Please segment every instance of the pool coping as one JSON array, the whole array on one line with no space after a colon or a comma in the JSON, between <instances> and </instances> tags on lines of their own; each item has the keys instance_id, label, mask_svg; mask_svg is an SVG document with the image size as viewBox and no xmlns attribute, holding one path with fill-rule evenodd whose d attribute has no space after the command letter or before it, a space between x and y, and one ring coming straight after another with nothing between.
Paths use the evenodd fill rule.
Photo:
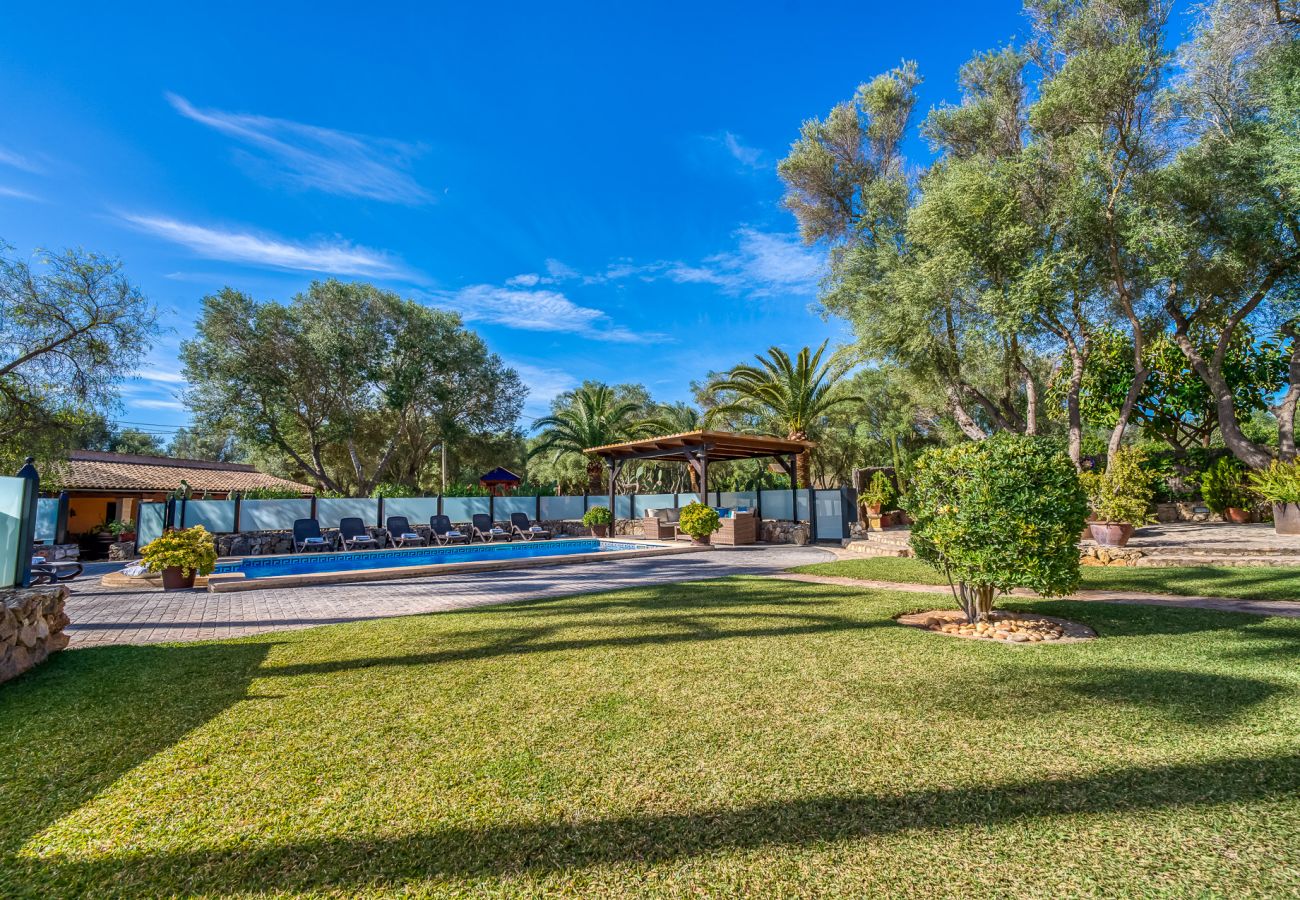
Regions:
<instances>
[{"instance_id":1,"label":"pool coping","mask_svg":"<svg viewBox=\"0 0 1300 900\"><path fill-rule=\"evenodd\" d=\"M424 577L435 575L536 567L618 559L629 559L699 552L711 549L708 545L609 538L605 540L638 545L641 549L617 551L613 553L602 551L563 555L404 566L271 576L249 579L242 573L214 573L206 578L208 593L219 593L291 587ZM217 564L237 563L246 557L228 557L217 560Z\"/></svg>"}]
</instances>

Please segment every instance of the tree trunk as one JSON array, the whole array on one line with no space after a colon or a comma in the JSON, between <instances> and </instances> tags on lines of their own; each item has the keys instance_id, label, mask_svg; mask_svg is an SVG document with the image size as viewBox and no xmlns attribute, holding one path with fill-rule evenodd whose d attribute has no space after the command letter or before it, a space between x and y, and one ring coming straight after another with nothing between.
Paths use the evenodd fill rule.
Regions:
<instances>
[{"instance_id":1,"label":"tree trunk","mask_svg":"<svg viewBox=\"0 0 1300 900\"><path fill-rule=\"evenodd\" d=\"M796 488L805 488L811 486L811 463L810 452L806 451L795 456L795 476ZM807 433L800 430L788 432L786 439L796 441L806 441L808 437Z\"/></svg>"},{"instance_id":2,"label":"tree trunk","mask_svg":"<svg viewBox=\"0 0 1300 900\"><path fill-rule=\"evenodd\" d=\"M589 460L586 466L587 482L587 494L601 494L603 491L603 471L604 467L601 461L597 460Z\"/></svg>"},{"instance_id":3,"label":"tree trunk","mask_svg":"<svg viewBox=\"0 0 1300 900\"><path fill-rule=\"evenodd\" d=\"M1295 421L1297 406L1300 401L1300 339L1297 339L1295 323L1288 323L1279 330L1292 340L1292 345L1288 375L1288 387L1280 403L1272 408L1278 422L1279 440L1279 454L1282 459L1289 460L1296 458L1297 452L1295 440Z\"/></svg>"},{"instance_id":4,"label":"tree trunk","mask_svg":"<svg viewBox=\"0 0 1300 900\"><path fill-rule=\"evenodd\" d=\"M960 430L969 438L973 440L982 440L989 435L977 424L966 409L960 394L954 385L949 384L945 389L949 408Z\"/></svg>"},{"instance_id":5,"label":"tree trunk","mask_svg":"<svg viewBox=\"0 0 1300 900\"><path fill-rule=\"evenodd\" d=\"M1037 387L1030 369L1020 360L1016 360L1023 381L1026 394L1025 435L1034 435L1038 433L1037 417L1038 399Z\"/></svg>"},{"instance_id":6,"label":"tree trunk","mask_svg":"<svg viewBox=\"0 0 1300 900\"><path fill-rule=\"evenodd\" d=\"M1077 468L1081 468L1082 422L1080 397L1082 381L1085 369L1085 358L1071 342L1070 348L1071 370L1066 400L1068 429L1068 456Z\"/></svg>"},{"instance_id":7,"label":"tree trunk","mask_svg":"<svg viewBox=\"0 0 1300 900\"><path fill-rule=\"evenodd\" d=\"M957 592L962 609L970 624L986 620L993 609L994 587L986 584L971 585L961 581L957 586Z\"/></svg>"}]
</instances>

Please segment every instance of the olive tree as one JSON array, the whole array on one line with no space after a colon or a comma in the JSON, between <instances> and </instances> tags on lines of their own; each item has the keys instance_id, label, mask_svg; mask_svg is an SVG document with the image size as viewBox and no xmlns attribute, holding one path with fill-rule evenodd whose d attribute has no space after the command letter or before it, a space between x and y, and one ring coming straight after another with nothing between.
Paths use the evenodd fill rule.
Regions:
<instances>
[{"instance_id":1,"label":"olive tree","mask_svg":"<svg viewBox=\"0 0 1300 900\"><path fill-rule=\"evenodd\" d=\"M913 520L912 545L919 558L944 572L968 621L984 620L992 610L995 595L1022 586L1049 597L1067 594L1077 586L1079 575L1078 538L1087 517L1087 499L1074 466L1056 442L1040 437L999 433L985 440L928 450L915 464L904 507Z\"/></svg>"}]
</instances>

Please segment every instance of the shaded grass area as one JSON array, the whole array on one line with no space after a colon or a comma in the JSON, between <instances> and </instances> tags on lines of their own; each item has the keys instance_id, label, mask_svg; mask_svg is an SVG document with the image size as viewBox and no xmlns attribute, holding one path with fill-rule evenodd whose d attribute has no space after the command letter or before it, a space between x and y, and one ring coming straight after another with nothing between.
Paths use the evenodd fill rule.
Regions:
<instances>
[{"instance_id":1,"label":"shaded grass area","mask_svg":"<svg viewBox=\"0 0 1300 900\"><path fill-rule=\"evenodd\" d=\"M1225 597L1252 600L1300 600L1300 567L1245 567L1198 566L1194 567L1082 567L1080 589L1128 590L1177 595ZM795 567L792 572L916 584L947 585L944 575L918 559L882 557L846 560Z\"/></svg>"},{"instance_id":2,"label":"shaded grass area","mask_svg":"<svg viewBox=\"0 0 1300 900\"><path fill-rule=\"evenodd\" d=\"M870 895L1286 894L1300 878L1300 622L1199 611L1037 601L1005 604L1085 621L1105 639L1078 645L1014 647L955 640L895 625L891 617L933 603L932 598L743 577L355 624L217 643L77 650L0 689L0 896L138 896L256 894L412 895Z\"/></svg>"}]
</instances>

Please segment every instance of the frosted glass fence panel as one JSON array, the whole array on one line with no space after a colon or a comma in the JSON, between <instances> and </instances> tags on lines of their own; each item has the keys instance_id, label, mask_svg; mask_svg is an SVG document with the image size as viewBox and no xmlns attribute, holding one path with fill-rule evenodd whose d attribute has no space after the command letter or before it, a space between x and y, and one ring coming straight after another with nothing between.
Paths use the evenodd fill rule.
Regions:
<instances>
[{"instance_id":1,"label":"frosted glass fence panel","mask_svg":"<svg viewBox=\"0 0 1300 900\"><path fill-rule=\"evenodd\" d=\"M692 502L702 502L700 493L681 493L677 495L679 506L685 506Z\"/></svg>"},{"instance_id":2,"label":"frosted glass fence panel","mask_svg":"<svg viewBox=\"0 0 1300 900\"><path fill-rule=\"evenodd\" d=\"M810 499L808 489L801 489L797 491L796 519L800 521L810 521Z\"/></svg>"},{"instance_id":3,"label":"frosted glass fence panel","mask_svg":"<svg viewBox=\"0 0 1300 900\"><path fill-rule=\"evenodd\" d=\"M823 490L816 493L816 532L818 539L837 539L843 537L842 496L839 490Z\"/></svg>"},{"instance_id":4,"label":"frosted glass fence panel","mask_svg":"<svg viewBox=\"0 0 1300 900\"><path fill-rule=\"evenodd\" d=\"M717 494L717 506L727 508L753 510L757 504L757 491L722 491Z\"/></svg>"},{"instance_id":5,"label":"frosted glass fence panel","mask_svg":"<svg viewBox=\"0 0 1300 900\"><path fill-rule=\"evenodd\" d=\"M542 497L542 518L546 520L580 520L584 514L584 497L579 496Z\"/></svg>"},{"instance_id":6,"label":"frosted glass fence panel","mask_svg":"<svg viewBox=\"0 0 1300 900\"><path fill-rule=\"evenodd\" d=\"M360 498L322 498L317 501L317 518L322 528L337 528L342 518L360 518L365 526L377 526L378 501L374 499Z\"/></svg>"},{"instance_id":7,"label":"frosted glass fence panel","mask_svg":"<svg viewBox=\"0 0 1300 900\"><path fill-rule=\"evenodd\" d=\"M6 587L14 585L18 577L18 567L23 519L26 503L26 491L28 483L26 479L5 476L0 478L0 586Z\"/></svg>"},{"instance_id":8,"label":"frosted glass fence panel","mask_svg":"<svg viewBox=\"0 0 1300 900\"><path fill-rule=\"evenodd\" d=\"M472 497L454 498L448 497L443 500L444 513L449 517L452 522L470 522L473 514L489 514L489 497Z\"/></svg>"},{"instance_id":9,"label":"frosted glass fence panel","mask_svg":"<svg viewBox=\"0 0 1300 900\"><path fill-rule=\"evenodd\" d=\"M787 489L762 490L761 495L762 514L765 519L777 519L790 520L792 516L792 492Z\"/></svg>"},{"instance_id":10,"label":"frosted glass fence panel","mask_svg":"<svg viewBox=\"0 0 1300 900\"><path fill-rule=\"evenodd\" d=\"M303 499L255 499L241 501L238 531L292 530L295 520L311 517L311 501Z\"/></svg>"},{"instance_id":11,"label":"frosted glass fence panel","mask_svg":"<svg viewBox=\"0 0 1300 900\"><path fill-rule=\"evenodd\" d=\"M422 524L427 525L432 517L438 513L438 503L436 498L394 498L385 500L385 519L394 516L405 516L411 525Z\"/></svg>"},{"instance_id":12,"label":"frosted glass fence panel","mask_svg":"<svg viewBox=\"0 0 1300 900\"><path fill-rule=\"evenodd\" d=\"M177 504L178 515L184 514L180 527L187 528L200 525L212 534L229 533L235 531L235 501L219 500L191 500Z\"/></svg>"},{"instance_id":13,"label":"frosted glass fence panel","mask_svg":"<svg viewBox=\"0 0 1300 900\"><path fill-rule=\"evenodd\" d=\"M137 515L137 548L143 547L161 535L165 519L165 503L157 502L144 502L139 505Z\"/></svg>"},{"instance_id":14,"label":"frosted glass fence panel","mask_svg":"<svg viewBox=\"0 0 1300 900\"><path fill-rule=\"evenodd\" d=\"M494 510L496 519L500 521L508 520L512 513L523 513L530 521L536 518L537 506L537 497L519 496L517 497L500 497L495 499Z\"/></svg>"},{"instance_id":15,"label":"frosted glass fence panel","mask_svg":"<svg viewBox=\"0 0 1300 900\"><path fill-rule=\"evenodd\" d=\"M632 503L630 495L615 495L615 518L631 518L632 514ZM600 505L604 506L608 506L608 497L606 495Z\"/></svg>"},{"instance_id":16,"label":"frosted glass fence panel","mask_svg":"<svg viewBox=\"0 0 1300 900\"><path fill-rule=\"evenodd\" d=\"M668 509L676 506L676 494L645 494L636 496L636 511L638 516L644 516L649 509Z\"/></svg>"},{"instance_id":17,"label":"frosted glass fence panel","mask_svg":"<svg viewBox=\"0 0 1300 900\"><path fill-rule=\"evenodd\" d=\"M59 502L58 498L38 498L35 540L53 543L56 537Z\"/></svg>"}]
</instances>

